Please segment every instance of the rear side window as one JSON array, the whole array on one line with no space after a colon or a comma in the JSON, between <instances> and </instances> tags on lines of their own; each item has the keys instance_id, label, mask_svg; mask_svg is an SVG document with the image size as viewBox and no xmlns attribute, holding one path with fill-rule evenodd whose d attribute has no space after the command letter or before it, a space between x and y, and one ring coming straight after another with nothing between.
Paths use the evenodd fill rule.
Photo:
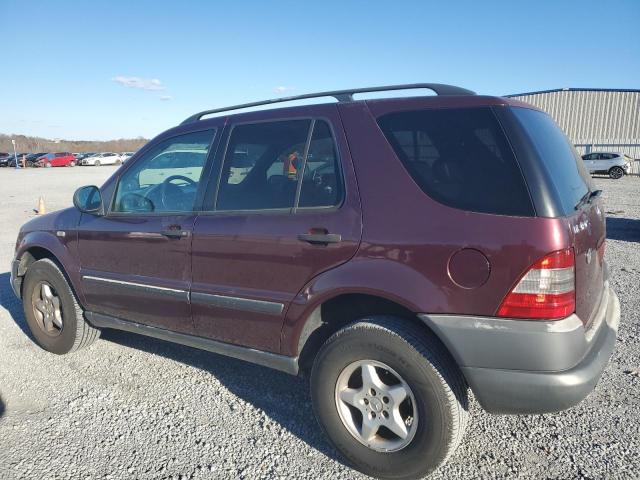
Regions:
<instances>
[{"instance_id":1,"label":"rear side window","mask_svg":"<svg viewBox=\"0 0 640 480\"><path fill-rule=\"evenodd\" d=\"M534 216L534 210L521 172L508 142L491 108L465 108L424 110L392 113L381 117L377 122L399 158L418 186L433 199L448 206L470 211L505 215Z\"/></svg>"},{"instance_id":2,"label":"rear side window","mask_svg":"<svg viewBox=\"0 0 640 480\"><path fill-rule=\"evenodd\" d=\"M550 179L557 193L563 212L569 214L575 211L575 207L589 190L591 185L591 179L578 153L562 131L546 113L531 109L518 107L513 107L513 112L528 134L537 152L539 157L549 174ZM603 158L602 154L598 154L598 159Z\"/></svg>"},{"instance_id":3,"label":"rear side window","mask_svg":"<svg viewBox=\"0 0 640 480\"><path fill-rule=\"evenodd\" d=\"M303 175L298 207L328 207L337 205L342 197L342 185L337 153L334 141L329 126L325 121L317 120L314 125Z\"/></svg>"},{"instance_id":4,"label":"rear side window","mask_svg":"<svg viewBox=\"0 0 640 480\"><path fill-rule=\"evenodd\" d=\"M293 209L298 180L298 170L302 169L303 156L311 122L310 120L292 120L239 125L234 127L230 136L222 169L216 205L217 210L244 210Z\"/></svg>"},{"instance_id":5,"label":"rear side window","mask_svg":"<svg viewBox=\"0 0 640 480\"><path fill-rule=\"evenodd\" d=\"M320 208L337 206L342 199L343 191L337 152L329 125L324 120L290 120L236 125L231 132L222 167L216 205L217 211L251 211L302 208Z\"/></svg>"}]
</instances>

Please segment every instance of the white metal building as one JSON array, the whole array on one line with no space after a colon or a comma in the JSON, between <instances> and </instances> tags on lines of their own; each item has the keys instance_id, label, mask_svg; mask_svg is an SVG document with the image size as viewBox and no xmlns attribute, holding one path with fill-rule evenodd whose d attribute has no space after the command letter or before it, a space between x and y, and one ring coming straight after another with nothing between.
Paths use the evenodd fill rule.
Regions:
<instances>
[{"instance_id":1,"label":"white metal building","mask_svg":"<svg viewBox=\"0 0 640 480\"><path fill-rule=\"evenodd\" d=\"M549 113L562 128L576 146L581 154L597 151L611 151L625 153L635 159L640 159L640 89L603 89L565 88L559 89L517 94L508 96L531 104Z\"/></svg>"}]
</instances>

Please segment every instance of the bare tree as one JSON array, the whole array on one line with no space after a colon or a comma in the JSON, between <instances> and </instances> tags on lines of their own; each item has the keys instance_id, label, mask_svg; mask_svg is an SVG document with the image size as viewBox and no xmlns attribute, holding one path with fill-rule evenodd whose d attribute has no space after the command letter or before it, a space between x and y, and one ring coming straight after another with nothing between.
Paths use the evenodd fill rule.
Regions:
<instances>
[{"instance_id":1,"label":"bare tree","mask_svg":"<svg viewBox=\"0 0 640 480\"><path fill-rule=\"evenodd\" d=\"M16 140L16 149L18 153L55 152L70 152L75 153L90 152L111 151L119 153L124 152L135 152L149 141L147 139L140 137L133 139L118 139L106 141L53 140L37 137L33 137L21 135L10 135L0 134L0 152L13 152L12 139Z\"/></svg>"}]
</instances>

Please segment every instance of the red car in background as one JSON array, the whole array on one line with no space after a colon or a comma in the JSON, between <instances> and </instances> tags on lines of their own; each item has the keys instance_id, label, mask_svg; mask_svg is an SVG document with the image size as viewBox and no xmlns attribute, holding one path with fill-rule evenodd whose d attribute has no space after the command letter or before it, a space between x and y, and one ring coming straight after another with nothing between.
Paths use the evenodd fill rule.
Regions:
<instances>
[{"instance_id":1,"label":"red car in background","mask_svg":"<svg viewBox=\"0 0 640 480\"><path fill-rule=\"evenodd\" d=\"M71 153L65 152L60 153L49 153L40 157L34 162L34 166L39 167L72 167L76 165L76 157Z\"/></svg>"}]
</instances>

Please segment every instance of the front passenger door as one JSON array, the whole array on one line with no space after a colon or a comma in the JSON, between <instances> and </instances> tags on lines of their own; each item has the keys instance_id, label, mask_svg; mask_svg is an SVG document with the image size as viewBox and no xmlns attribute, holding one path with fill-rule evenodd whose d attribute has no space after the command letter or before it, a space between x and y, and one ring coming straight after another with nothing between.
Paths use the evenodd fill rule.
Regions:
<instances>
[{"instance_id":1,"label":"front passenger door","mask_svg":"<svg viewBox=\"0 0 640 480\"><path fill-rule=\"evenodd\" d=\"M118 181L113 201L105 217L83 214L78 229L78 234L82 284L87 307L91 311L143 324L185 333L193 333L189 302L189 292L191 276L191 236L195 219L195 210L205 166L216 130L210 129L178 135L160 142L130 164L126 165Z\"/></svg>"}]
</instances>

